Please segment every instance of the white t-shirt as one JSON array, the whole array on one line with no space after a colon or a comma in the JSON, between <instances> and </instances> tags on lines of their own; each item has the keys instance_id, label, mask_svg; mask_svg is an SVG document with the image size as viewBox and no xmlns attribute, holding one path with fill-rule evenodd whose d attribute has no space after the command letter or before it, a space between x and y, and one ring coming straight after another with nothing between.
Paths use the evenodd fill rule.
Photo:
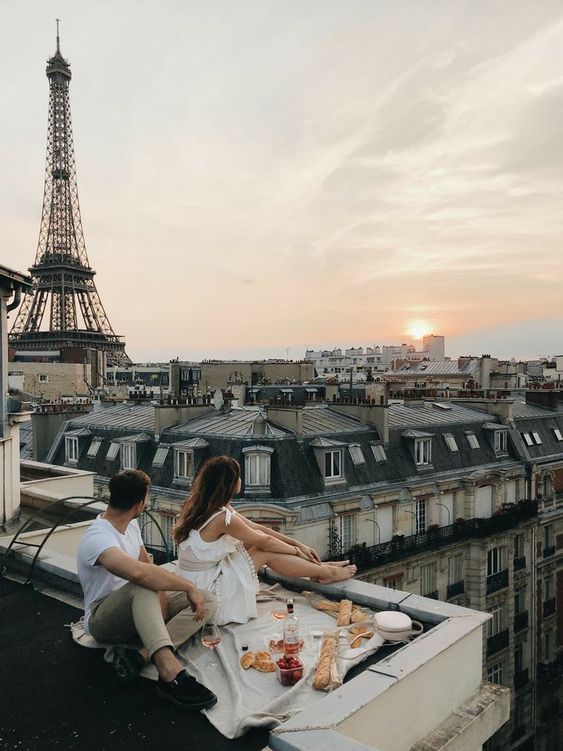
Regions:
<instances>
[{"instance_id":1,"label":"white t-shirt","mask_svg":"<svg viewBox=\"0 0 563 751\"><path fill-rule=\"evenodd\" d=\"M84 592L85 613L84 622L86 632L89 632L88 625L92 604L107 596L127 583L127 580L112 574L100 565L95 565L100 555L109 548L118 548L131 557L138 560L143 543L137 520L132 520L127 527L125 534L121 534L112 524L99 515L85 533L79 545L77 557L78 573L81 585Z\"/></svg>"}]
</instances>

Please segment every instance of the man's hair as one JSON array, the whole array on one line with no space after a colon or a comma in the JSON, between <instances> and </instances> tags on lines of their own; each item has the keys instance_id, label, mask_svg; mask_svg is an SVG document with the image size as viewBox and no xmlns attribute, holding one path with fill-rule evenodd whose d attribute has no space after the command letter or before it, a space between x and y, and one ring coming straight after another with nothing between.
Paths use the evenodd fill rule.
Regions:
<instances>
[{"instance_id":1,"label":"man's hair","mask_svg":"<svg viewBox=\"0 0 563 751\"><path fill-rule=\"evenodd\" d=\"M109 487L110 495L109 506L116 509L125 510L131 509L145 498L151 483L150 477L145 472L134 469L127 469L116 473L111 478L109 482Z\"/></svg>"}]
</instances>

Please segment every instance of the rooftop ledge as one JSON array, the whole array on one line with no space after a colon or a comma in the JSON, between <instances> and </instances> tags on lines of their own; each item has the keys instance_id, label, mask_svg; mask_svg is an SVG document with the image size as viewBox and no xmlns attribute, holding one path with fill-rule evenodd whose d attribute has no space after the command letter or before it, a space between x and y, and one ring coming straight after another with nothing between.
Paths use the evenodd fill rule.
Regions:
<instances>
[{"instance_id":1,"label":"rooftop ledge","mask_svg":"<svg viewBox=\"0 0 563 751\"><path fill-rule=\"evenodd\" d=\"M397 609L431 626L429 630L374 664L330 694L319 704L306 708L271 732L269 746L274 751L357 751L364 749L379 751L454 751L479 748L510 716L510 689L482 682L483 626L490 616L484 613L355 580L323 586L307 579L287 579L267 570L266 577L293 589L318 591L337 599L345 597L375 610ZM36 564L35 575L61 590L79 592L75 555L79 539L91 521L64 526L53 533ZM9 558L10 568L28 568L36 549L16 544L14 557ZM22 541L40 543L47 529L25 534ZM6 550L11 538L0 538L0 554Z\"/></svg>"}]
</instances>

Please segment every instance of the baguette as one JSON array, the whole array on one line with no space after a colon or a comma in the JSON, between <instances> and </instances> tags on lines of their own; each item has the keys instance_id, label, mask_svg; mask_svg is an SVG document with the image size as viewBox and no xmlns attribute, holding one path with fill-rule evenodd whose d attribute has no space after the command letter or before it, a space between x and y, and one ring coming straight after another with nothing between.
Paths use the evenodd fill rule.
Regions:
<instances>
[{"instance_id":1,"label":"baguette","mask_svg":"<svg viewBox=\"0 0 563 751\"><path fill-rule=\"evenodd\" d=\"M352 610L352 601L345 599L340 601L339 611L338 615L337 626L348 626L350 622Z\"/></svg>"},{"instance_id":2,"label":"baguette","mask_svg":"<svg viewBox=\"0 0 563 751\"><path fill-rule=\"evenodd\" d=\"M337 650L338 642L336 636L331 635L324 638L322 645L313 683L313 688L320 690L326 689L331 681L331 666Z\"/></svg>"},{"instance_id":3,"label":"baguette","mask_svg":"<svg viewBox=\"0 0 563 751\"><path fill-rule=\"evenodd\" d=\"M350 621L353 623L362 623L368 620L369 616L359 609L354 609L351 615Z\"/></svg>"}]
</instances>

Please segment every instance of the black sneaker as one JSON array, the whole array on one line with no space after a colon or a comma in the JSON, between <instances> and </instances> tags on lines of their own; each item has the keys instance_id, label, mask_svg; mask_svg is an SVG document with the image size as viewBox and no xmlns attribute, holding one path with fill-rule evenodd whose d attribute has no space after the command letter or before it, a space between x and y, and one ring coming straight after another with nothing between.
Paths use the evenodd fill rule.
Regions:
<instances>
[{"instance_id":1,"label":"black sneaker","mask_svg":"<svg viewBox=\"0 0 563 751\"><path fill-rule=\"evenodd\" d=\"M145 665L145 661L141 654L137 651L132 649L128 649L124 647L116 647L114 653L113 663L112 663L116 676L118 682L124 685L132 683L137 677Z\"/></svg>"},{"instance_id":2,"label":"black sneaker","mask_svg":"<svg viewBox=\"0 0 563 751\"><path fill-rule=\"evenodd\" d=\"M159 678L157 682L156 689L157 695L187 709L199 710L212 708L217 702L217 698L215 694L197 681L184 670L181 670L174 680L168 683L164 682Z\"/></svg>"}]
</instances>

